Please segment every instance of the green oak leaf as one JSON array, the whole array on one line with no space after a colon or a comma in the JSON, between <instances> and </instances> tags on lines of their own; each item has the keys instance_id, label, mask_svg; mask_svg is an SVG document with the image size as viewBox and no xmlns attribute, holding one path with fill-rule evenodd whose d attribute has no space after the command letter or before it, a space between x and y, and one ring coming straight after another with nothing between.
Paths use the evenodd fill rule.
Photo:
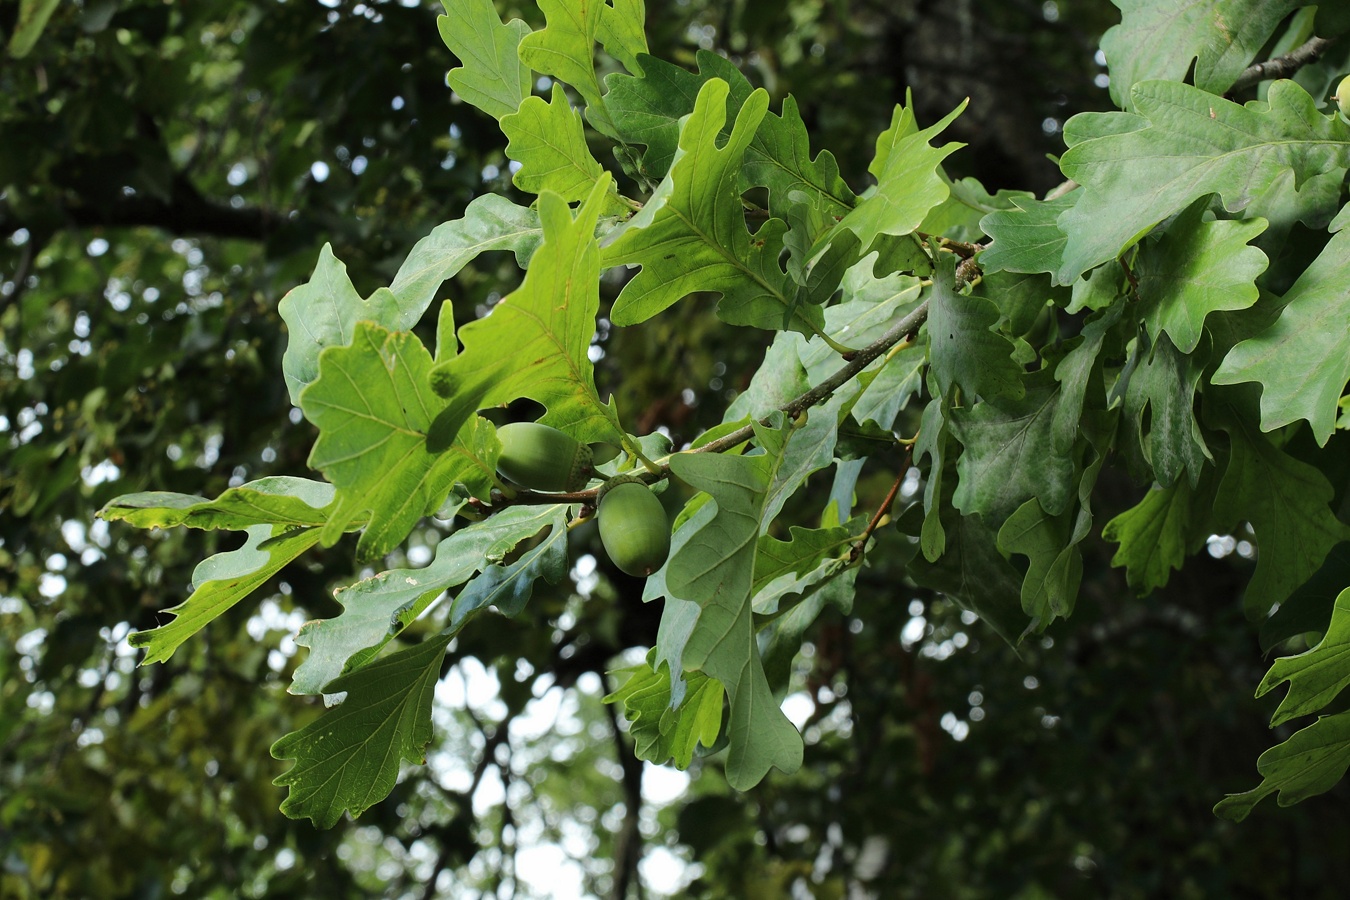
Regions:
<instances>
[{"instance_id":1,"label":"green oak leaf","mask_svg":"<svg viewBox=\"0 0 1350 900\"><path fill-rule=\"evenodd\" d=\"M619 443L623 434L614 409L598 398L589 352L599 306L599 254L593 234L609 188L608 173L598 181L574 219L564 199L548 191L540 196L538 206L546 240L534 255L521 286L493 307L489 316L463 325L458 333L464 348L458 355L437 365L432 376L450 399L434 424L428 444L432 449L447 447L478 409L528 396L548 408L541 422L561 428L582 442L607 441Z\"/></svg>"},{"instance_id":2,"label":"green oak leaf","mask_svg":"<svg viewBox=\"0 0 1350 900\"><path fill-rule=\"evenodd\" d=\"M791 430L780 465L776 467L773 480L767 491L761 516L761 532L766 532L783 507L796 493L812 474L833 464L836 443L839 435L839 420L845 406L851 399L849 392L840 389L826 402L809 410L805 415L806 422Z\"/></svg>"},{"instance_id":3,"label":"green oak leaf","mask_svg":"<svg viewBox=\"0 0 1350 900\"><path fill-rule=\"evenodd\" d=\"M919 433L914 446L913 462L918 465L926 456L931 460L929 470L926 474L923 502L924 516L920 538L921 553L928 562L936 562L945 551L945 531L941 517L941 498L950 492L943 487L948 474L948 463L952 460L949 451L951 432L949 417L949 402L938 390L930 374L929 387L934 399L924 406L921 417Z\"/></svg>"},{"instance_id":4,"label":"green oak leaf","mask_svg":"<svg viewBox=\"0 0 1350 900\"><path fill-rule=\"evenodd\" d=\"M917 230L930 235L939 235L954 240L975 243L987 236L981 225L982 218L993 212L1015 210L1021 202L1034 201L1034 195L1028 192L1002 189L991 195L979 181L971 176L948 182L949 195L943 202L931 210Z\"/></svg>"},{"instance_id":5,"label":"green oak leaf","mask_svg":"<svg viewBox=\"0 0 1350 900\"><path fill-rule=\"evenodd\" d=\"M1134 506L1111 519L1103 528L1102 535L1105 540L1120 544L1110 564L1125 567L1127 581L1142 597L1166 585L1172 569L1181 570L1190 538L1192 511L1192 488L1188 481L1180 480L1169 487L1163 488L1156 485Z\"/></svg>"},{"instance_id":6,"label":"green oak leaf","mask_svg":"<svg viewBox=\"0 0 1350 900\"><path fill-rule=\"evenodd\" d=\"M1020 597L1022 608L1032 619L1027 631L1042 631L1056 618L1068 618L1074 607L1083 574L1083 563L1074 532L1075 516L1067 513L1052 517L1033 497L1019 507L1002 525L997 536L998 547L1005 553L1025 555L1028 559L1028 569L1021 588Z\"/></svg>"},{"instance_id":7,"label":"green oak leaf","mask_svg":"<svg viewBox=\"0 0 1350 900\"><path fill-rule=\"evenodd\" d=\"M280 301L278 311L288 328L289 336L282 367L291 402L298 407L301 391L318 377L320 353L325 349L351 344L356 322L366 320L392 325L402 318L397 297L386 288L377 289L368 299L362 299L350 281L344 264L336 259L329 244L324 244L315 270L309 281L290 290Z\"/></svg>"},{"instance_id":8,"label":"green oak leaf","mask_svg":"<svg viewBox=\"0 0 1350 900\"><path fill-rule=\"evenodd\" d=\"M1132 86L1141 81L1157 79L1180 82L1193 72L1195 86L1216 95L1228 90L1289 13L1303 4L1303 0L1186 0L1161 4L1152 0L1112 0L1122 12L1122 23L1107 30L1100 42L1110 65L1110 95L1119 107L1130 108Z\"/></svg>"},{"instance_id":9,"label":"green oak leaf","mask_svg":"<svg viewBox=\"0 0 1350 900\"><path fill-rule=\"evenodd\" d=\"M1264 617L1273 604L1281 602L1320 568L1329 551L1339 542L1350 538L1350 527L1336 518L1329 505L1335 495L1332 485L1320 470L1289 455L1241 421L1223 426L1231 436L1230 458L1214 503L1215 521L1225 529L1243 520L1250 523L1256 535L1258 547L1256 570L1244 596L1244 608L1250 618Z\"/></svg>"},{"instance_id":10,"label":"green oak leaf","mask_svg":"<svg viewBox=\"0 0 1350 900\"><path fill-rule=\"evenodd\" d=\"M138 528L186 526L192 528L242 530L258 525L280 525L292 527L323 526L327 518L323 511L333 500L335 493L330 484L290 476L269 476L227 490L214 500L196 496L170 492L142 492L119 496L104 506L96 515L107 521L125 521Z\"/></svg>"},{"instance_id":11,"label":"green oak leaf","mask_svg":"<svg viewBox=\"0 0 1350 900\"><path fill-rule=\"evenodd\" d=\"M1205 195L1218 193L1226 209L1235 213L1253 202L1274 203L1273 195L1297 189L1306 179L1337 170L1342 178L1350 160L1350 126L1320 113L1313 98L1295 82L1284 80L1273 82L1266 102L1255 101L1243 106L1182 83L1163 81L1146 81L1133 86L1133 113L1079 114L1065 124L1065 139L1072 144L1060 161L1063 173L1083 186L1079 200L1057 220L1067 239L1058 281L1068 285L1084 272L1119 255L1160 222Z\"/></svg>"},{"instance_id":12,"label":"green oak leaf","mask_svg":"<svg viewBox=\"0 0 1350 900\"><path fill-rule=\"evenodd\" d=\"M516 112L501 118L501 128L508 141L505 155L521 164L512 179L515 185L525 191L537 194L549 189L570 202L586 198L605 171L592 155L586 143L581 116L569 105L562 85L555 81L549 103L538 97L525 98ZM616 211L625 207L616 195L609 197L609 207Z\"/></svg>"},{"instance_id":13,"label":"green oak leaf","mask_svg":"<svg viewBox=\"0 0 1350 900\"><path fill-rule=\"evenodd\" d=\"M643 71L641 77L614 73L604 79L610 92L606 95L606 105L621 136L626 142L647 147L641 157L641 174L654 181L665 177L676 154L680 136L680 119L693 111L700 88L707 79L664 60L643 54L636 61Z\"/></svg>"},{"instance_id":14,"label":"green oak leaf","mask_svg":"<svg viewBox=\"0 0 1350 900\"><path fill-rule=\"evenodd\" d=\"M1342 712L1335 715L1319 717L1314 724L1297 732L1286 741L1263 752L1257 762L1258 771L1263 777L1261 784L1249 792L1229 795L1214 807L1215 815L1235 821L1242 821L1263 798L1278 791L1278 804L1284 808L1331 789L1344 775L1350 764L1350 712Z\"/></svg>"},{"instance_id":15,"label":"green oak leaf","mask_svg":"<svg viewBox=\"0 0 1350 900\"><path fill-rule=\"evenodd\" d=\"M1264 330L1232 347L1212 379L1216 384L1261 383L1261 428L1267 432L1300 419L1307 420L1318 443L1324 447L1333 432L1342 394L1350 377L1350 252L1350 228L1337 233L1284 296L1284 305L1278 319Z\"/></svg>"},{"instance_id":16,"label":"green oak leaf","mask_svg":"<svg viewBox=\"0 0 1350 900\"><path fill-rule=\"evenodd\" d=\"M648 50L645 31L646 12L643 0L609 0L613 5L607 4L602 8L599 27L596 36L609 55L620 61L628 71L637 76L643 76L643 69L638 57L647 54Z\"/></svg>"},{"instance_id":17,"label":"green oak leaf","mask_svg":"<svg viewBox=\"0 0 1350 900\"><path fill-rule=\"evenodd\" d=\"M1053 425L1060 396L1059 387L1044 369L1028 378L1026 396L1015 400L990 400L949 411L951 431L965 448L957 460L959 483L952 500L963 515L979 514L992 523L1001 523L1029 499L1036 498L1048 514L1054 517L1068 510L1078 469L1072 455L1054 452Z\"/></svg>"},{"instance_id":18,"label":"green oak leaf","mask_svg":"<svg viewBox=\"0 0 1350 900\"><path fill-rule=\"evenodd\" d=\"M939 170L942 160L964 145L952 141L936 149L928 143L948 126L966 107L964 102L936 124L924 129L918 129L911 105L895 107L890 127L878 137L873 161L869 165L869 172L878 180L875 188L864 195L835 227L851 229L858 237L865 252L879 235L909 235L923 222L929 211L948 198L949 188Z\"/></svg>"},{"instance_id":19,"label":"green oak leaf","mask_svg":"<svg viewBox=\"0 0 1350 900\"><path fill-rule=\"evenodd\" d=\"M1059 273L1068 236L1058 228L1058 218L1073 206L1082 193L1076 190L1053 200L1040 201L1029 197L1012 198L1013 208L989 213L980 220L980 228L991 237L991 243L979 254L978 262L986 274L1002 271L1024 273Z\"/></svg>"},{"instance_id":20,"label":"green oak leaf","mask_svg":"<svg viewBox=\"0 0 1350 900\"><path fill-rule=\"evenodd\" d=\"M810 389L811 383L801 358L802 338L798 335L787 332L779 332L766 351L759 367L751 377L750 383L735 398L724 413L723 422L729 425L747 417L760 418L784 406L793 399Z\"/></svg>"},{"instance_id":21,"label":"green oak leaf","mask_svg":"<svg viewBox=\"0 0 1350 900\"><path fill-rule=\"evenodd\" d=\"M541 577L551 584L558 584L567 572L567 535L565 506L548 507L553 513L548 534L538 544L528 547L518 558L487 567L456 596L450 611L450 626L457 633L468 615L490 606L509 617L519 614L532 595L534 582Z\"/></svg>"},{"instance_id":22,"label":"green oak leaf","mask_svg":"<svg viewBox=\"0 0 1350 900\"><path fill-rule=\"evenodd\" d=\"M976 515L959 515L944 502L941 507L945 544L942 555L933 562L921 555L912 561L905 571L917 585L942 592L958 605L980 617L1007 643L1014 646L1027 629L1028 621L1022 610L1021 585L1023 578L998 550L995 533Z\"/></svg>"},{"instance_id":23,"label":"green oak leaf","mask_svg":"<svg viewBox=\"0 0 1350 900\"><path fill-rule=\"evenodd\" d=\"M1022 369L1012 357L1014 344L996 330L1000 317L996 305L986 298L958 293L953 286L955 262L951 254L940 254L929 303L929 314L925 329L928 333L932 374L943 396L952 397L953 387L958 387L972 398L1017 398L1023 396Z\"/></svg>"},{"instance_id":24,"label":"green oak leaf","mask_svg":"<svg viewBox=\"0 0 1350 900\"><path fill-rule=\"evenodd\" d=\"M485 520L458 530L438 543L432 560L426 567L387 570L337 590L334 595L344 612L333 618L306 622L295 636L296 643L310 652L294 673L289 692L295 694L318 694L331 680L369 660L416 619L429 610L448 590L466 582L481 570L501 560L521 542L552 526L555 534L566 530L559 506L519 506L507 508ZM448 626L454 634L481 605L472 604L463 591L452 602Z\"/></svg>"},{"instance_id":25,"label":"green oak leaf","mask_svg":"<svg viewBox=\"0 0 1350 900\"><path fill-rule=\"evenodd\" d=\"M1190 354L1199 346L1205 317L1211 312L1246 309L1258 300L1257 278L1264 273L1269 263L1263 251L1247 244L1263 232L1268 224L1262 219L1204 221L1205 200L1194 203L1174 219L1158 242L1144 244L1134 266L1143 320L1154 342L1165 331L1180 352Z\"/></svg>"},{"instance_id":26,"label":"green oak leaf","mask_svg":"<svg viewBox=\"0 0 1350 900\"><path fill-rule=\"evenodd\" d=\"M421 319L442 284L483 251L511 249L523 267L542 238L537 214L493 194L472 200L461 219L441 224L414 246L388 289L378 289L367 299L362 299L351 283L344 265L334 257L330 246L325 245L310 281L289 291L277 308L290 333L283 361L283 371L292 402L298 406L300 392L318 376L318 356L326 347L350 345L357 320L371 320L395 331L410 331Z\"/></svg>"},{"instance_id":27,"label":"green oak leaf","mask_svg":"<svg viewBox=\"0 0 1350 900\"><path fill-rule=\"evenodd\" d=\"M782 541L768 534L762 534L757 542L753 581L751 590L755 611L761 614L777 612L777 602L786 594L803 590L811 576L843 556L850 549L861 530L841 525L816 529L793 525L789 529L789 541Z\"/></svg>"},{"instance_id":28,"label":"green oak leaf","mask_svg":"<svg viewBox=\"0 0 1350 900\"><path fill-rule=\"evenodd\" d=\"M509 250L513 252L520 267L524 269L544 237L537 212L514 204L497 194L487 194L470 201L461 218L441 224L416 243L400 267L390 287L398 302L401 313L396 330L409 330L416 324L433 301L441 286L481 253L497 250Z\"/></svg>"},{"instance_id":29,"label":"green oak leaf","mask_svg":"<svg viewBox=\"0 0 1350 900\"><path fill-rule=\"evenodd\" d=\"M606 108L594 62L594 50L606 3L595 0L580 3L573 0L538 0L538 6L545 16L546 28L524 36L520 43L519 58L522 63L534 70L553 77L575 88L585 101L590 122L601 134L617 139L619 134ZM606 32L606 36L613 34L612 28Z\"/></svg>"},{"instance_id":30,"label":"green oak leaf","mask_svg":"<svg viewBox=\"0 0 1350 900\"><path fill-rule=\"evenodd\" d=\"M630 734L634 741L634 751L638 758L657 764L673 761L677 769L687 769L699 744L711 749L721 730L724 688L720 682L702 672L687 673L684 680L685 691L681 699L673 703L672 686L669 665L663 661L654 667L656 651L652 650L644 664L614 671L610 675L627 675L623 684L603 699L608 703L620 702L630 725Z\"/></svg>"},{"instance_id":31,"label":"green oak leaf","mask_svg":"<svg viewBox=\"0 0 1350 900\"><path fill-rule=\"evenodd\" d=\"M750 596L757 543L765 500L782 446L758 456L744 457L710 454L677 454L670 459L671 471L697 489L708 491L714 500L693 516L684 527L695 529L668 561L666 579L672 595L698 604L698 620L682 650L682 668L701 671L725 684L731 700L727 773L729 785L740 791L755 786L773 767L790 774L800 766L803 752L800 735L779 708L768 685L754 635ZM762 441L768 433L757 431Z\"/></svg>"},{"instance_id":32,"label":"green oak leaf","mask_svg":"<svg viewBox=\"0 0 1350 900\"><path fill-rule=\"evenodd\" d=\"M1202 376L1204 360L1208 355L1208 345L1201 354L1187 355L1178 350L1165 332L1159 336L1157 344L1150 348L1146 336L1138 338L1135 345L1135 365L1125 387L1122 423L1128 436L1137 442L1157 481L1164 486L1171 486L1186 472L1193 486L1196 482L1205 463L1212 458L1194 411L1196 390Z\"/></svg>"},{"instance_id":33,"label":"green oak leaf","mask_svg":"<svg viewBox=\"0 0 1350 900\"><path fill-rule=\"evenodd\" d=\"M1072 347L1054 367L1054 379L1062 384L1060 398L1055 410L1052 428L1053 450L1056 454L1067 454L1079 438L1085 408L1099 408L1105 403L1101 358L1108 337L1120 322L1124 311L1124 304L1116 304L1088 318L1081 329L1081 342ZM1089 388L1095 388L1096 393L1091 399L1093 405L1089 406Z\"/></svg>"},{"instance_id":34,"label":"green oak leaf","mask_svg":"<svg viewBox=\"0 0 1350 900\"><path fill-rule=\"evenodd\" d=\"M1336 598L1330 623L1322 640L1314 647L1299 655L1276 659L1255 692L1258 699L1283 682L1289 682L1289 691L1272 717L1271 728L1298 716L1312 714L1332 701L1350 681L1350 587Z\"/></svg>"},{"instance_id":35,"label":"green oak leaf","mask_svg":"<svg viewBox=\"0 0 1350 900\"><path fill-rule=\"evenodd\" d=\"M830 219L847 216L858 200L840 174L837 162L829 151L821 150L814 159L810 156L809 135L794 97L790 94L783 99L781 114L766 113L746 154L741 187L762 186L768 188L770 213L784 219L795 195Z\"/></svg>"},{"instance_id":36,"label":"green oak leaf","mask_svg":"<svg viewBox=\"0 0 1350 900\"><path fill-rule=\"evenodd\" d=\"M642 171L651 180L666 176L678 146L681 119L693 111L701 85L716 78L728 82L728 118L744 105L754 90L750 83L733 63L712 51L700 50L695 58L700 71L696 74L664 61L645 56L639 59L645 74L640 78L615 73L605 79L610 92L605 101L625 141L646 146L642 159ZM831 219L848 213L857 199L839 174L837 162L827 150L811 159L808 133L793 96L784 97L781 115L766 111L747 148L739 176L741 191L758 185L769 189L770 214L786 220L794 191L802 201ZM719 135L724 138L730 134L724 122Z\"/></svg>"},{"instance_id":37,"label":"green oak leaf","mask_svg":"<svg viewBox=\"0 0 1350 900\"><path fill-rule=\"evenodd\" d=\"M782 327L785 312L794 306L796 290L777 263L785 223L771 218L752 236L746 229L737 178L747 148L766 109L768 96L762 89L752 93L742 107L726 144L719 150L715 140L725 120L728 84L715 78L700 88L694 112L685 120L680 137L680 152L673 166L643 210L621 227L603 253L604 266L641 265L641 271L626 284L612 308L611 320L620 326L644 322L693 292L719 292L718 316L729 323L777 330ZM819 306L796 306L792 328L803 333L819 333L823 319Z\"/></svg>"},{"instance_id":38,"label":"green oak leaf","mask_svg":"<svg viewBox=\"0 0 1350 900\"><path fill-rule=\"evenodd\" d=\"M532 84L531 71L519 56L519 45L530 32L529 26L517 18L503 25L491 0L441 0L447 13L437 18L438 30L447 47L458 57L462 65L449 71L447 82L460 98L497 119L516 111L522 100L530 95Z\"/></svg>"},{"instance_id":39,"label":"green oak leaf","mask_svg":"<svg viewBox=\"0 0 1350 900\"><path fill-rule=\"evenodd\" d=\"M442 635L392 654L358 671L338 678L328 686L333 693L347 692L345 700L303 728L283 736L272 745L270 753L276 760L295 759L295 764L272 783L290 789L280 809L289 818L309 818L319 828L331 828L346 809L356 816L388 795L395 785L401 760L421 764L432 734L431 705L449 635Z\"/></svg>"},{"instance_id":40,"label":"green oak leaf","mask_svg":"<svg viewBox=\"0 0 1350 900\"><path fill-rule=\"evenodd\" d=\"M781 610L762 627L758 635L766 678L776 690L783 691L789 687L793 661L802 648L803 636L827 607L834 607L843 615L851 614L860 566L849 566L845 560L832 560L821 565L796 591L802 595L797 602Z\"/></svg>"},{"instance_id":41,"label":"green oak leaf","mask_svg":"<svg viewBox=\"0 0 1350 900\"><path fill-rule=\"evenodd\" d=\"M248 527L246 543L236 550L215 554L197 565L192 575L192 594L181 603L163 611L176 616L171 622L153 629L132 633L128 640L133 647L144 647L147 651L142 665L168 660L182 643L265 583L287 564L318 542L321 532L314 528L291 529L287 527L263 524Z\"/></svg>"},{"instance_id":42,"label":"green oak leaf","mask_svg":"<svg viewBox=\"0 0 1350 900\"><path fill-rule=\"evenodd\" d=\"M444 453L432 453L427 449L426 434L445 403L430 388L431 356L416 336L405 332L390 332L370 322L359 322L350 346L329 348L320 357L319 376L301 395L301 405L307 417L319 427L319 435L310 453L309 464L324 473L337 489L335 508L321 533L328 547L355 521L369 515L369 522L358 543L357 555L364 560L376 559L399 545L420 518L436 510L456 483L463 483L473 495L486 498L495 480L496 442L489 423L476 418Z\"/></svg>"}]
</instances>

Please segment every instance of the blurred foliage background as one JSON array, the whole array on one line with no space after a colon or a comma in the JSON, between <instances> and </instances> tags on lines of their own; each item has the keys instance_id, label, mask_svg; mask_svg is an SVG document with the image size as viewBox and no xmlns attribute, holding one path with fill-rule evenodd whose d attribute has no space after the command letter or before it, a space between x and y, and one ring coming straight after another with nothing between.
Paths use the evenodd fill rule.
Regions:
<instances>
[{"instance_id":1,"label":"blurred foliage background","mask_svg":"<svg viewBox=\"0 0 1350 900\"><path fill-rule=\"evenodd\" d=\"M513 194L496 123L454 99L443 77L455 62L435 33L439 3L332 0L74 0L59 5L30 55L0 58L0 803L0 895L7 897L588 896L988 898L1341 897L1350 879L1347 786L1288 810L1267 804L1240 826L1213 817L1213 802L1256 781L1255 757L1278 739L1263 726L1276 699L1251 700L1264 658L1236 603L1251 557L1218 540L1161 593L1137 599L1096 542L1075 617L1017 655L972 618L903 580L899 539L883 538L861 578L852 614L826 613L793 666L791 706L808 738L804 769L737 796L721 780L716 756L695 763L693 782L644 770L601 696L613 686L604 672L651 645L660 612L640 603L641 584L587 553L596 535L579 530L570 582L537 591L520 618L480 620L453 645L439 693L432 758L361 819L322 833L281 816L270 742L321 711L286 692L300 622L337 613L331 588L353 578L350 543L311 555L183 647L169 663L141 669L124 639L186 596L195 561L222 548L213 534L108 528L93 513L113 495L152 488L207 495L267 474L302 474L313 431L289 405L279 369L286 338L275 306L330 242L364 294L388 281L413 242L487 190ZM925 125L969 95L972 104L947 135L968 144L947 166L994 189L1052 189L1064 118L1110 105L1097 39L1120 15L1107 0L682 0L648 8L652 53L689 66L700 47L728 54L775 97L797 96L817 149L832 149L855 189L862 189L874 139L908 90ZM679 443L715 423L758 365L769 335L718 325L706 305L686 302L633 332L602 327L601 389L614 391L636 434L666 427ZM489 254L445 286L463 322L511 289L519 276L509 258ZM395 562L425 563L444 526L430 521ZM861 501L878 502L901 461L875 459ZM534 6L497 3L502 12L543 24ZM13 32L19 4L0 5L0 34ZM1104 522L1139 489L1123 482Z\"/></svg>"}]
</instances>

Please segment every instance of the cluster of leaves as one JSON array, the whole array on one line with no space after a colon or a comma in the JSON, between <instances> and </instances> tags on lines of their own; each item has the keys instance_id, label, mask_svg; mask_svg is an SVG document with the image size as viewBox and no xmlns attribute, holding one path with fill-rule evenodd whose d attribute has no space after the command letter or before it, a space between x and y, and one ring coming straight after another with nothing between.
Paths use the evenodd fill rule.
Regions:
<instances>
[{"instance_id":1,"label":"cluster of leaves","mask_svg":"<svg viewBox=\"0 0 1350 900\"><path fill-rule=\"evenodd\" d=\"M291 788L282 810L326 826L368 807L393 788L401 760L419 761L430 736L431 695L446 647L482 609L518 613L539 577L556 583L566 573L568 529L589 517L595 489L559 497L517 492L496 477L495 408L526 398L575 438L624 448L601 473L633 472L691 494L674 520L671 558L646 584L644 600L665 599L658 643L617 692L643 759L681 764L725 746L727 782L741 790L802 763L802 740L775 701L804 632L827 606L847 611L870 550L911 556L906 576L976 614L1012 643L1071 616L1083 576L1083 544L1098 525L1093 493L1108 461L1149 487L1134 506L1098 526L1140 594L1160 588L1211 535L1250 530L1260 556L1242 605L1270 648L1324 630L1312 651L1277 661L1260 690L1292 682L1274 724L1322 709L1350 678L1338 648L1345 643L1346 586L1345 457L1347 359L1350 124L1318 107L1327 87L1275 79L1246 105L1226 98L1259 53L1350 30L1350 16L1298 4L1229 3L1240 32L1208 17L1177 20L1166 2L1124 4L1125 22L1104 38L1120 112L1079 114L1065 125L1064 187L1045 199L948 178L942 164L960 145L933 144L962 109L921 128L908 101L876 141L869 189L856 194L828 151L812 156L806 125L790 97L779 111L725 58L700 52L695 73L648 55L639 0L594 4L541 0L545 28L502 22L489 0L446 0L440 35L462 63L448 77L457 95L499 121L517 188L539 196L529 208L486 194L417 244L388 286L362 298L331 250L280 307L291 334L282 369L291 400L319 431L309 461L326 481L268 477L208 498L159 492L122 496L101 513L137 525L246 531L245 546L204 560L172 622L132 638L157 662L308 549L357 531L360 561L384 559L426 515L464 518L423 569L388 569L338 591L342 615L306 624L296 641L310 650L290 689L341 702L272 748L295 765L277 781ZM726 324L777 332L761 368L715 428L678 450L662 434L629 434L623 411L597 391L593 358L603 271L636 268L604 318L633 327L699 295L717 295L716 314ZM1343 713L1321 718L1260 758L1261 786L1221 802L1216 811L1239 819L1271 791L1286 805L1332 786L1350 763L1350 733ZM412 331L434 306L442 284L482 252L509 249L526 275L518 289L457 331L449 302L439 304L432 349ZM870 463L903 478L913 461L922 472L922 499L888 519L895 493L854 514L860 475ZM834 478L825 508L783 514L814 474ZM440 616L434 636L385 652L416 620ZM612 172L591 150L602 139L613 149Z\"/></svg>"}]
</instances>

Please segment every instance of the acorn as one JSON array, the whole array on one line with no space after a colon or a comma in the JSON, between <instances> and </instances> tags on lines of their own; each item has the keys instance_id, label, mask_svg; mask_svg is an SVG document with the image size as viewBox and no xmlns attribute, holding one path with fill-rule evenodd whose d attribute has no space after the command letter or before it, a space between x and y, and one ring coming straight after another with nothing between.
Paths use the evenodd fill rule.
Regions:
<instances>
[{"instance_id":1,"label":"acorn","mask_svg":"<svg viewBox=\"0 0 1350 900\"><path fill-rule=\"evenodd\" d=\"M671 534L665 510L659 499L642 480L632 476L618 476L601 487L597 512L601 540L607 554L621 571L636 577L646 577L660 569L669 555Z\"/></svg>"},{"instance_id":2,"label":"acorn","mask_svg":"<svg viewBox=\"0 0 1350 900\"><path fill-rule=\"evenodd\" d=\"M584 488L593 471L591 449L560 430L535 422L518 422L504 425L497 429L497 436L503 448L497 462L497 472L514 483L528 489L544 492L576 491Z\"/></svg>"}]
</instances>

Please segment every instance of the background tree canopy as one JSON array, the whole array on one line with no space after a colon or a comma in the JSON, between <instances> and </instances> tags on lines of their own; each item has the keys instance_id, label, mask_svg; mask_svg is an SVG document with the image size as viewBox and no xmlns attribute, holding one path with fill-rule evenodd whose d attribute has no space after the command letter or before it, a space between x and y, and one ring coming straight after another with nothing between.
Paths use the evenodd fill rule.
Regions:
<instances>
[{"instance_id":1,"label":"background tree canopy","mask_svg":"<svg viewBox=\"0 0 1350 900\"><path fill-rule=\"evenodd\" d=\"M693 754L689 786L635 756L634 705L602 703L657 644L662 605L607 559L592 522L507 547L477 603L505 610L446 636L434 615L411 624L390 650L426 653L433 712L427 759L330 829L281 814L290 766L268 748L325 716L314 633L301 624L344 614L334 592L380 571L427 567L458 520L422 517L364 568L374 528L307 549L181 645L133 648L128 637L184 620L165 611L259 543L216 530L132 528L94 515L116 497L152 490L212 498L267 476L304 476L321 429L283 376L289 334L278 307L289 291L340 290L342 268L361 299L396 281L416 242L491 193L528 208L536 192L497 121L445 84L458 59L438 34L439 2L24 0L0 16L0 625L0 895L20 897L504 896L721 897L1342 897L1350 878L1345 784L1289 808L1265 801L1240 823L1213 813L1216 800L1254 787L1257 758L1299 731L1279 702L1303 650L1335 651L1350 569L1347 416L1298 411L1330 388L1333 412L1350 372L1317 365L1280 411L1261 357L1214 358L1202 377L1189 360L1260 334L1311 291L1342 298L1311 334L1345 334L1344 267L1323 273L1341 247L1349 130L1322 105L1350 64L1349 17L1332 6L1218 0L1198 7L1249 25L1207 44L1207 22L1146 0L651 3L641 32L652 57L601 55L608 91L669 71L745 73L744 110L762 86L773 116L791 94L815 153L833 153L848 204L880 178L878 134L923 154L954 140L940 183L990 217L938 207L923 228L979 255L989 280L972 294L953 290L950 253L931 274L954 334L993 341L1033 402L1076 364L1104 402L1067 426L1067 442L1085 448L1108 413L1128 420L1118 444L1089 459L1092 531L1081 535L1053 452L1028 452L1003 480L1032 484L1046 515L1032 523L999 492L975 496L963 460L1016 458L994 431L999 371L972 371L923 353L891 390L944 398L945 425L918 406L891 411L896 435L922 439L910 454L883 427L839 426L835 457L856 486L822 471L782 495L783 518L818 530L881 509L894 482L900 497L841 594L821 590L806 620L776 619L792 646L761 636L766 669L805 743L801 767L736 792L733 753ZM678 303L635 328L610 324L626 271L607 260L590 360L599 397L612 396L629 435L665 434L676 449L723 425L729 410L779 406L842 362L782 356L779 325L735 327L717 319L711 295ZM1122 149L1206 90L1188 129L1223 116L1260 137L1306 125L1321 156L1258 180L1263 162L1242 162L1159 193L1176 206L1149 220L1143 194L1092 193ZM499 244L432 288L462 325L482 318L523 286L518 260L538 248ZM593 157L657 215L658 143L621 140L617 155L593 113L574 153ZM697 83L681 116L666 115L666 168L704 122L710 155L735 137ZM1201 258L1223 274L1198 321L1168 307L1167 286ZM1078 566L1078 591L1045 601L1023 640L1028 572ZM931 562L925 493L983 516L945 518L948 553ZM569 3L496 4L496 14L540 34ZM755 181L745 219L768 230L785 198ZM601 252L660 270L634 226ZM441 353L436 315L409 328L464 385L468 366ZM1136 374L1111 396L1087 347ZM1339 681L1293 714L1343 714ZM1011 591L1018 622L976 613L979 601ZM1312 48L1285 72L1243 73L1249 64ZM908 139L968 99L964 112L922 147ZM566 200L620 203L598 175ZM515 396L495 420L536 418L542 408ZM675 485L660 496L673 519L695 492ZM1349 737L1332 746L1330 787L1350 760ZM1031 227L1055 238L1032 254L1017 233ZM554 81L523 83L549 113ZM916 243L885 261L916 272ZM855 238L897 233L856 218ZM1159 235L1134 250L1138 215Z\"/></svg>"}]
</instances>

